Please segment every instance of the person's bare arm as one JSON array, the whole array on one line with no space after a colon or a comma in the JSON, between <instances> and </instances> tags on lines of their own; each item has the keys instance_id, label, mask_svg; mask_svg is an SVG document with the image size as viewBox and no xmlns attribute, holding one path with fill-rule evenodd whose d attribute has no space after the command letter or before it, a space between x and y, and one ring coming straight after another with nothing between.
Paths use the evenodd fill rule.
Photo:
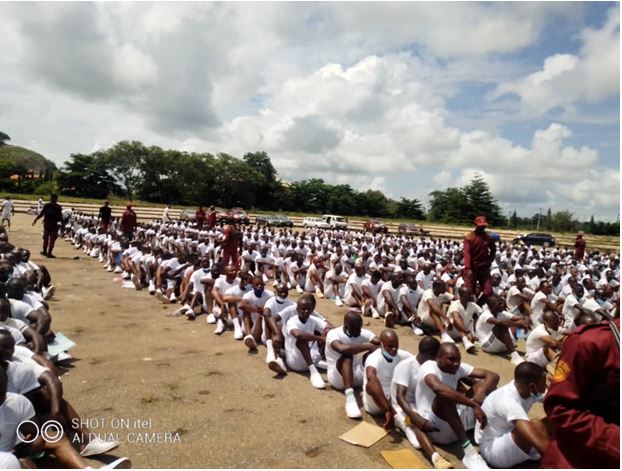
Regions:
<instances>
[{"instance_id":1,"label":"person's bare arm","mask_svg":"<svg viewBox=\"0 0 622 471\"><path fill-rule=\"evenodd\" d=\"M398 404L399 404L403 411L407 414L414 426L418 428L424 432L429 432L438 431L438 429L429 421L420 416L416 411L412 409L405 396L407 391L407 387L401 384L397 384L396 396Z\"/></svg>"},{"instance_id":2,"label":"person's bare arm","mask_svg":"<svg viewBox=\"0 0 622 471\"><path fill-rule=\"evenodd\" d=\"M541 454L543 455L549 444L549 440L542 436L542 434L537 432L532 424L529 420L515 420L513 422L515 427L520 434L527 439L532 446Z\"/></svg>"},{"instance_id":3,"label":"person's bare arm","mask_svg":"<svg viewBox=\"0 0 622 471\"><path fill-rule=\"evenodd\" d=\"M380 381L377 376L377 369L371 366L365 367L365 372L367 379L366 392L373 398L375 403L383 412L385 416L385 421L383 424L384 429L389 429L393 427L393 420L394 414L390 403L386 397L382 388Z\"/></svg>"},{"instance_id":4,"label":"person's bare arm","mask_svg":"<svg viewBox=\"0 0 622 471\"><path fill-rule=\"evenodd\" d=\"M482 428L486 427L487 419L479 403L474 400L469 398L463 394L441 382L434 374L428 374L424 379L425 383L434 393L443 398L473 408L476 419L480 422Z\"/></svg>"}]
</instances>

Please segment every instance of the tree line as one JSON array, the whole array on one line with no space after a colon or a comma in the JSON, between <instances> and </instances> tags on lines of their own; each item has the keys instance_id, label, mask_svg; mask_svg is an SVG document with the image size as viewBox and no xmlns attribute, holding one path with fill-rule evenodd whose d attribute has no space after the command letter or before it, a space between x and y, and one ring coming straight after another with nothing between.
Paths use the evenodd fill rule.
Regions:
<instances>
[{"instance_id":1,"label":"tree line","mask_svg":"<svg viewBox=\"0 0 622 471\"><path fill-rule=\"evenodd\" d=\"M395 200L376 190L359 191L346 184L331 185L317 178L287 182L280 179L267 152L248 152L240 159L224 153L219 154L186 152L145 145L137 141L122 141L111 147L88 154L71 154L61 170L45 177L38 184L16 189L18 192L44 194L54 191L67 196L102 198L117 196L164 204L193 205L214 205L228 208L237 206L264 210L322 214L332 213L356 216L409 219L470 225L477 214L486 215L491 226L535 230L538 225L541 230L566 232L582 229L588 233L611 235L619 235L619 223L595 222L578 222L569 211L535 215L530 218L519 218L515 211L509 218L504 216L498 202L481 176L476 174L469 184L459 188L452 187L431 192L427 212L420 200L403 198ZM0 179L16 170L9 165L4 168L0 164Z\"/></svg>"}]
</instances>

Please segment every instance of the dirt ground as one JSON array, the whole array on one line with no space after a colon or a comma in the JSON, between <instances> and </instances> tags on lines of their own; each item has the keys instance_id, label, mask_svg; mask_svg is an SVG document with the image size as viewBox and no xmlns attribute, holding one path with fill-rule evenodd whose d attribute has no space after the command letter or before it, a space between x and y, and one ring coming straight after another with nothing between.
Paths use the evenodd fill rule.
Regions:
<instances>
[{"instance_id":1,"label":"dirt ground","mask_svg":"<svg viewBox=\"0 0 622 471\"><path fill-rule=\"evenodd\" d=\"M90 425L90 430L105 438L114 436L123 443L101 462L106 462L117 456L129 456L136 468L382 468L388 465L379 454L380 450L411 447L400 432L395 431L367 450L348 444L337 438L358 423L345 417L343 393L329 389L314 390L305 375L293 373L279 380L266 366L263 346L256 355L249 354L241 342L234 341L229 330L221 338L212 334L214 326L206 324L204 315L193 322L167 316L175 307L163 304L147 293L124 288L93 259L60 238L55 251L57 259L45 259L40 255L41 227L31 228L32 216L15 215L9 236L12 243L31 250L33 261L48 266L57 292L50 302L54 331L63 333L78 344L71 352L76 359L62 375L64 395ZM501 385L510 380L513 369L507 358L480 353L471 356L463 351L463 361L501 373ZM337 326L346 310L320 299L317 308ZM397 327L401 347L416 354L418 339L408 329ZM462 455L457 446L439 450L459 468ZM365 318L366 327L378 333L384 328L380 321ZM289 297L295 299L299 296L292 290ZM541 415L542 408L538 408L533 415ZM375 421L365 414L363 421Z\"/></svg>"}]
</instances>

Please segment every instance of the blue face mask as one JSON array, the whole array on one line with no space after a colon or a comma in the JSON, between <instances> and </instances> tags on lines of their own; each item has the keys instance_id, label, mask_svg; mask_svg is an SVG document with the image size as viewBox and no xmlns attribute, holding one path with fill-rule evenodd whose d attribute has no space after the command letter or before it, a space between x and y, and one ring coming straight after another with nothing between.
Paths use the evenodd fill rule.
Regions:
<instances>
[{"instance_id":1,"label":"blue face mask","mask_svg":"<svg viewBox=\"0 0 622 471\"><path fill-rule=\"evenodd\" d=\"M390 353L385 350L384 347L381 347L381 351L383 356L388 362L392 362L395 358L395 356L390 354Z\"/></svg>"},{"instance_id":2,"label":"blue face mask","mask_svg":"<svg viewBox=\"0 0 622 471\"><path fill-rule=\"evenodd\" d=\"M208 268L204 268L202 269L204 273L207 273L211 270Z\"/></svg>"},{"instance_id":3,"label":"blue face mask","mask_svg":"<svg viewBox=\"0 0 622 471\"><path fill-rule=\"evenodd\" d=\"M549 389L544 389L546 390L542 393L537 392L535 393L531 393L531 397L534 401L539 402L543 402L544 397L548 390Z\"/></svg>"},{"instance_id":4,"label":"blue face mask","mask_svg":"<svg viewBox=\"0 0 622 471\"><path fill-rule=\"evenodd\" d=\"M263 287L262 289L253 289L255 296L259 298L261 297L264 291Z\"/></svg>"}]
</instances>

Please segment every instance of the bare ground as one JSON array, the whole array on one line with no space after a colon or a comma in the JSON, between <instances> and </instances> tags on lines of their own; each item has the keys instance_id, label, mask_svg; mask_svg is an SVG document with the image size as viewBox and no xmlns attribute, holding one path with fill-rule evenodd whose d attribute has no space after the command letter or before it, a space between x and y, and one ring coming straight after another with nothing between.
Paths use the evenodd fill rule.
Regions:
<instances>
[{"instance_id":1,"label":"bare ground","mask_svg":"<svg viewBox=\"0 0 622 471\"><path fill-rule=\"evenodd\" d=\"M212 334L214 326L206 324L204 315L193 322L167 316L175 307L163 304L146 293L124 288L94 260L59 238L55 252L57 259L45 259L40 255L41 227L31 228L31 216L21 214L14 217L10 238L12 243L31 250L33 261L45 264L51 272L56 293L50 304L54 331L64 333L78 344L71 352L76 359L62 376L65 397L72 403L83 419L91 420L91 430L106 439L112 434L124 443L111 454L131 457L135 468L382 468L388 466L379 454L381 450L411 447L400 432L393 432L369 449L349 445L337 437L358 423L345 417L343 394L328 387L325 391L312 389L306 376L292 373L280 380L266 367L264 347L255 355L249 354L241 342L234 341L230 330L220 338ZM484 354L470 355L463 352L464 361L501 373L501 385L510 380L513 368L506 358ZM318 309L336 325L340 325L345 310L325 300L319 300ZM401 347L416 353L418 340L407 328L397 327ZM447 447L441 453L461 468L459 447ZM367 327L379 334L383 327L380 321L366 320ZM168 444L166 433L179 435L179 440ZM364 420L374 422L373 418L365 414ZM292 290L291 299L299 296Z\"/></svg>"}]
</instances>

